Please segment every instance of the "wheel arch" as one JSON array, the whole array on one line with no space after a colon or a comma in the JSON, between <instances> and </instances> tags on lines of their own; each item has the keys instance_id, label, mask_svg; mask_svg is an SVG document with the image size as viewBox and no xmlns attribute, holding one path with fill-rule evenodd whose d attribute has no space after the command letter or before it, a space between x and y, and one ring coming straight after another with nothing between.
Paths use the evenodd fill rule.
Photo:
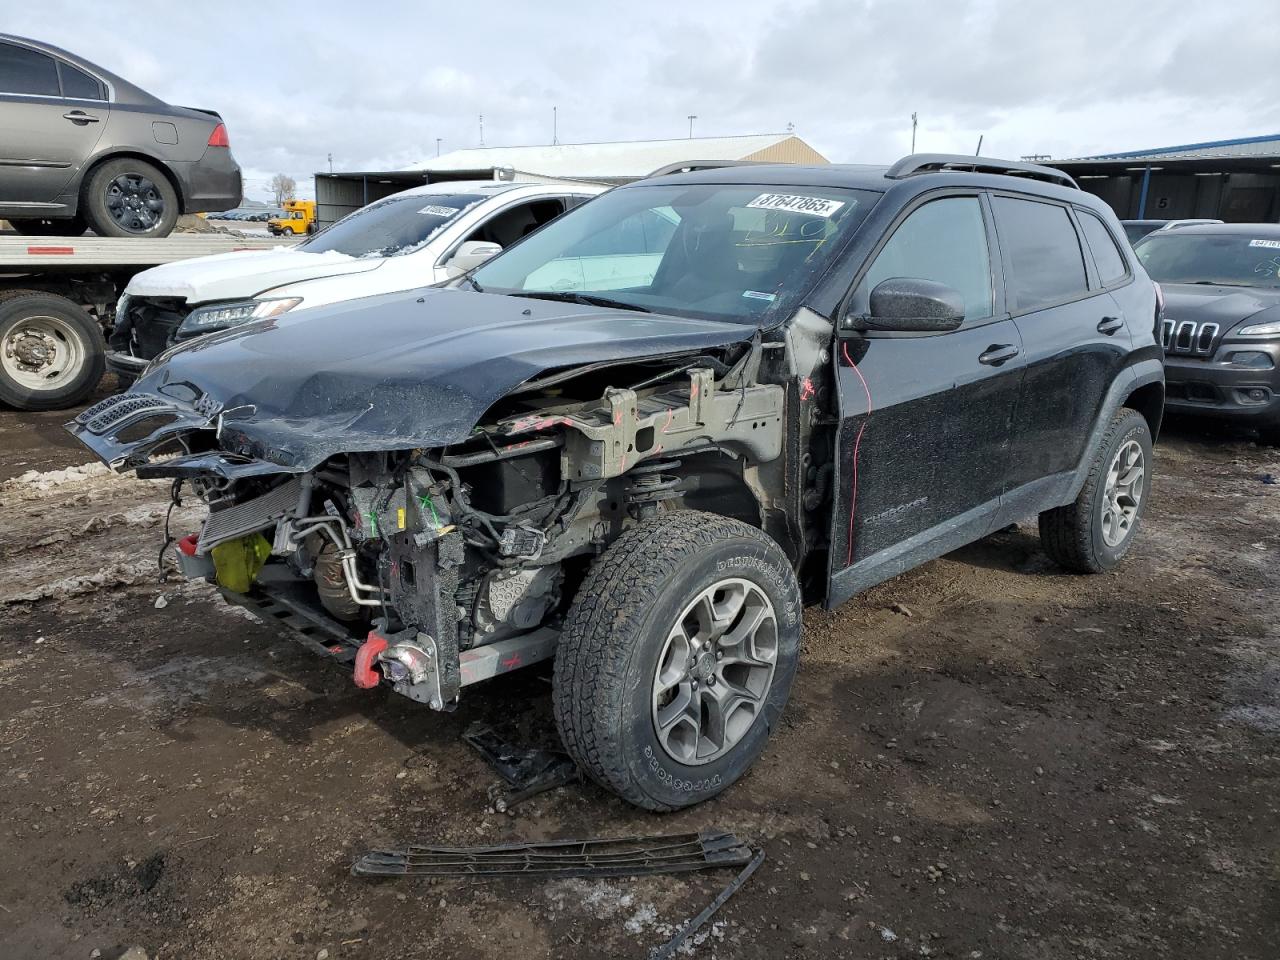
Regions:
<instances>
[{"instance_id":1,"label":"wheel arch","mask_svg":"<svg viewBox=\"0 0 1280 960\"><path fill-rule=\"evenodd\" d=\"M177 195L180 213L187 213L187 199L180 180L164 160L136 149L111 150L96 157L84 168L76 194L78 212L83 209L86 191L94 173L104 164L121 159L134 159L147 163L161 171Z\"/></svg>"},{"instance_id":2,"label":"wheel arch","mask_svg":"<svg viewBox=\"0 0 1280 960\"><path fill-rule=\"evenodd\" d=\"M1122 407L1133 409L1140 413L1147 422L1153 441L1158 438L1163 418L1165 398L1165 386L1162 380L1146 383L1133 389L1123 402Z\"/></svg>"},{"instance_id":3,"label":"wheel arch","mask_svg":"<svg viewBox=\"0 0 1280 960\"><path fill-rule=\"evenodd\" d=\"M680 456L680 466L673 471L681 477L683 508L714 514L741 521L751 526L768 532L767 513L761 498L748 476L751 468L741 459L718 447Z\"/></svg>"}]
</instances>

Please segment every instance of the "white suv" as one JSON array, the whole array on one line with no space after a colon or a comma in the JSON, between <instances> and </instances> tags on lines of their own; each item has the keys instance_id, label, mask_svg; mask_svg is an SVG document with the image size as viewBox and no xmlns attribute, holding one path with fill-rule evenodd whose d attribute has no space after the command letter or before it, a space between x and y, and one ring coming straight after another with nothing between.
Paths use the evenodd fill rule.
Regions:
<instances>
[{"instance_id":1,"label":"white suv","mask_svg":"<svg viewBox=\"0 0 1280 960\"><path fill-rule=\"evenodd\" d=\"M252 320L344 300L413 289L458 276L570 209L607 188L588 184L532 184L483 181L455 181L413 188L367 205L300 244L271 250L244 251L173 262L138 273L129 283L119 303L106 364L127 385L137 378L150 360L172 344Z\"/></svg>"}]
</instances>

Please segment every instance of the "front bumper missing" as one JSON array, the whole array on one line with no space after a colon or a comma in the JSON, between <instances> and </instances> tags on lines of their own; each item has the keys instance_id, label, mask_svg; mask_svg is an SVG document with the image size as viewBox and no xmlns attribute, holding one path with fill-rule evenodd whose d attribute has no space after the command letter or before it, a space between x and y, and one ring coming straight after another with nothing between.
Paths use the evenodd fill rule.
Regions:
<instances>
[{"instance_id":1,"label":"front bumper missing","mask_svg":"<svg viewBox=\"0 0 1280 960\"><path fill-rule=\"evenodd\" d=\"M322 658L333 661L345 669L352 670L359 650L368 638L354 634L350 627L316 610L313 598L308 595L309 582L295 578L268 565L248 593L242 594L223 589L219 591L227 601L243 608L268 623L282 627L288 637ZM559 639L559 632L547 627L458 653L459 687L465 687L552 658ZM396 692L437 709L450 709L457 691L441 690L438 671L432 669L415 682L411 675L394 682L385 676L379 685L390 685ZM387 649L391 651L402 637L391 637ZM426 644L415 636L408 640L421 648Z\"/></svg>"}]
</instances>

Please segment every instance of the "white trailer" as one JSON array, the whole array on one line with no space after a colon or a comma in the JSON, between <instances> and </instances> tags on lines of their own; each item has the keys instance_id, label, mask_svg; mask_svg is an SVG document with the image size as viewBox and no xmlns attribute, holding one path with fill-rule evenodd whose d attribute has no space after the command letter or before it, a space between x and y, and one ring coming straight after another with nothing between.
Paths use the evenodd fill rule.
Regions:
<instances>
[{"instance_id":1,"label":"white trailer","mask_svg":"<svg viewBox=\"0 0 1280 960\"><path fill-rule=\"evenodd\" d=\"M214 234L174 234L164 238L40 237L0 234L0 402L24 410L52 410L74 406L96 389L105 369L106 338L114 322L116 302L131 278L142 270L174 261L247 249L264 249L288 245L293 241L276 238L253 238Z\"/></svg>"}]
</instances>

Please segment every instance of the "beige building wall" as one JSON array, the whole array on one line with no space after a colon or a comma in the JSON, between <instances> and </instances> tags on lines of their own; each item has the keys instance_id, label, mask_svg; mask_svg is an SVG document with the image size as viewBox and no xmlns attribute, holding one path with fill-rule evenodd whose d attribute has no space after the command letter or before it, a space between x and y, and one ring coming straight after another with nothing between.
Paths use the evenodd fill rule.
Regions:
<instances>
[{"instance_id":1,"label":"beige building wall","mask_svg":"<svg viewBox=\"0 0 1280 960\"><path fill-rule=\"evenodd\" d=\"M773 145L745 156L743 160L813 165L830 163L827 159L798 137L791 136Z\"/></svg>"}]
</instances>

